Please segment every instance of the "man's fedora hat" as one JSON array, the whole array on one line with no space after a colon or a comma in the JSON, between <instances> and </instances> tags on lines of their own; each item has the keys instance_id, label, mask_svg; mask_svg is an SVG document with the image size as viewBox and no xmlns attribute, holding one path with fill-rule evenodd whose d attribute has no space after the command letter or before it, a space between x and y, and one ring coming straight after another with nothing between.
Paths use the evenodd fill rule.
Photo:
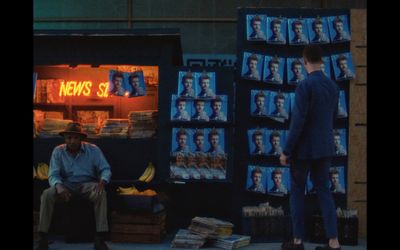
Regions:
<instances>
[{"instance_id":1,"label":"man's fedora hat","mask_svg":"<svg viewBox=\"0 0 400 250\"><path fill-rule=\"evenodd\" d=\"M82 127L80 123L76 122L71 122L66 126L65 130L59 133L62 136L64 136L64 134L79 134L85 137L87 137L87 134L82 131Z\"/></svg>"}]
</instances>

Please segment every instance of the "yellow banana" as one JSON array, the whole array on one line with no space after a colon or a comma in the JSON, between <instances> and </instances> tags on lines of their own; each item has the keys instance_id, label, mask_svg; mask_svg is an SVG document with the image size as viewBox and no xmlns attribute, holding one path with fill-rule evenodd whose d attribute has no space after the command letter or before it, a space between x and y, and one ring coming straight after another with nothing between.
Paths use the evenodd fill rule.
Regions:
<instances>
[{"instance_id":1,"label":"yellow banana","mask_svg":"<svg viewBox=\"0 0 400 250\"><path fill-rule=\"evenodd\" d=\"M136 188L137 187L132 186L132 187L125 188L121 187L118 187L117 190L118 191L120 195L131 195L135 194L139 192Z\"/></svg>"},{"instance_id":2,"label":"yellow banana","mask_svg":"<svg viewBox=\"0 0 400 250\"><path fill-rule=\"evenodd\" d=\"M140 181L144 181L148 178L148 174L149 175L151 170L150 168L150 164L149 164L143 173L139 178Z\"/></svg>"},{"instance_id":3,"label":"yellow banana","mask_svg":"<svg viewBox=\"0 0 400 250\"><path fill-rule=\"evenodd\" d=\"M48 175L49 167L46 163L39 163L37 167L36 174L37 172L37 178L41 180L45 180L48 179Z\"/></svg>"},{"instance_id":4,"label":"yellow banana","mask_svg":"<svg viewBox=\"0 0 400 250\"><path fill-rule=\"evenodd\" d=\"M155 175L155 167L152 165L150 165L150 173L146 179L145 178L145 182L149 183L154 177Z\"/></svg>"}]
</instances>

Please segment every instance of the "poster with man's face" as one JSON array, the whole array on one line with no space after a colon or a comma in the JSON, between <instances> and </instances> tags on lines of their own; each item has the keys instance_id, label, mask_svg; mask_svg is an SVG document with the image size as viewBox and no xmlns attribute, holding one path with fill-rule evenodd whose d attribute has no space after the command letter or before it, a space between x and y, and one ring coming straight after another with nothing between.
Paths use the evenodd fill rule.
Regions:
<instances>
[{"instance_id":1,"label":"poster with man's face","mask_svg":"<svg viewBox=\"0 0 400 250\"><path fill-rule=\"evenodd\" d=\"M264 117L268 116L269 112L269 107L268 105L271 93L271 91L264 90L260 90L252 89L250 93L250 112L251 116L260 117Z\"/></svg>"},{"instance_id":2,"label":"poster with man's face","mask_svg":"<svg viewBox=\"0 0 400 250\"><path fill-rule=\"evenodd\" d=\"M262 76L263 64L263 56L260 54L252 53L248 52L244 52L243 57L242 67L241 74L241 78L251 80L260 81Z\"/></svg>"},{"instance_id":3,"label":"poster with man's face","mask_svg":"<svg viewBox=\"0 0 400 250\"><path fill-rule=\"evenodd\" d=\"M222 128L206 128L204 129L205 137L205 141L206 153L210 153L211 155L215 155L226 154L225 145L225 136L224 129Z\"/></svg>"},{"instance_id":4,"label":"poster with man's face","mask_svg":"<svg viewBox=\"0 0 400 250\"><path fill-rule=\"evenodd\" d=\"M109 94L115 96L125 96L129 94L129 91L127 90L128 80L128 72L123 72L114 70L110 70L109 73Z\"/></svg>"},{"instance_id":5,"label":"poster with man's face","mask_svg":"<svg viewBox=\"0 0 400 250\"><path fill-rule=\"evenodd\" d=\"M286 93L274 91L266 91L269 97L267 106L267 110L269 110L268 116L274 118L278 118L286 120L289 119L290 105L291 100L290 97L289 93Z\"/></svg>"},{"instance_id":6,"label":"poster with man's face","mask_svg":"<svg viewBox=\"0 0 400 250\"><path fill-rule=\"evenodd\" d=\"M267 20L267 16L265 15L246 15L246 30L247 40L250 41L264 41L266 40Z\"/></svg>"},{"instance_id":7,"label":"poster with man's face","mask_svg":"<svg viewBox=\"0 0 400 250\"><path fill-rule=\"evenodd\" d=\"M287 42L287 22L286 18L282 17L278 17L270 16L267 19L267 43L274 44L286 44Z\"/></svg>"},{"instance_id":8,"label":"poster with man's face","mask_svg":"<svg viewBox=\"0 0 400 250\"><path fill-rule=\"evenodd\" d=\"M126 89L129 93L128 97L134 97L145 96L146 94L146 88L145 84L143 71L139 70L141 71L136 71L129 73L127 73L127 84Z\"/></svg>"},{"instance_id":9,"label":"poster with man's face","mask_svg":"<svg viewBox=\"0 0 400 250\"><path fill-rule=\"evenodd\" d=\"M287 130L266 129L265 130L265 137L267 142L266 145L266 151L267 155L275 156L278 157L281 155L284 148L286 144L287 132Z\"/></svg>"},{"instance_id":10,"label":"poster with man's face","mask_svg":"<svg viewBox=\"0 0 400 250\"><path fill-rule=\"evenodd\" d=\"M249 165L247 169L246 188L247 191L264 194L266 193L267 185L267 181L266 168L262 166L258 165Z\"/></svg>"},{"instance_id":11,"label":"poster with man's face","mask_svg":"<svg viewBox=\"0 0 400 250\"><path fill-rule=\"evenodd\" d=\"M198 79L196 79L197 75L193 72L187 71L179 71L178 74L178 92L177 94L182 98L186 98L191 99L196 97L197 89L198 85L197 83Z\"/></svg>"},{"instance_id":12,"label":"poster with man's face","mask_svg":"<svg viewBox=\"0 0 400 250\"><path fill-rule=\"evenodd\" d=\"M261 128L256 128L258 129L249 129L248 132L248 138L249 154L252 155L266 155L267 151L267 142L265 133L265 129Z\"/></svg>"},{"instance_id":13,"label":"poster with man's face","mask_svg":"<svg viewBox=\"0 0 400 250\"><path fill-rule=\"evenodd\" d=\"M307 73L306 71L305 71L303 58L299 57L297 58L289 57L291 58L287 58L287 64L286 62L287 70L287 78L288 84L297 85L300 81L304 80Z\"/></svg>"},{"instance_id":14,"label":"poster with man's face","mask_svg":"<svg viewBox=\"0 0 400 250\"><path fill-rule=\"evenodd\" d=\"M282 167L276 166L268 166L267 168L266 166L267 184L267 193L271 195L285 195L289 193L290 189L290 185L289 178L290 180L289 168Z\"/></svg>"},{"instance_id":15,"label":"poster with man's face","mask_svg":"<svg viewBox=\"0 0 400 250\"><path fill-rule=\"evenodd\" d=\"M196 98L206 99L210 99L215 98L216 94L216 73L214 72L195 72L197 82L195 83L197 84L196 89Z\"/></svg>"},{"instance_id":16,"label":"poster with man's face","mask_svg":"<svg viewBox=\"0 0 400 250\"><path fill-rule=\"evenodd\" d=\"M190 148L192 148L192 141L193 133L191 129L185 128L172 128L171 145L171 155L175 156L178 153L182 153L186 155L186 154L190 152Z\"/></svg>"},{"instance_id":17,"label":"poster with man's face","mask_svg":"<svg viewBox=\"0 0 400 250\"><path fill-rule=\"evenodd\" d=\"M307 24L305 19L300 19L288 18L289 41L290 46L291 45L304 45L309 43L309 38Z\"/></svg>"},{"instance_id":18,"label":"poster with man's face","mask_svg":"<svg viewBox=\"0 0 400 250\"><path fill-rule=\"evenodd\" d=\"M263 73L263 81L267 83L278 84L283 84L285 58L275 56L271 56L267 55L264 57L264 61L263 66L264 64Z\"/></svg>"},{"instance_id":19,"label":"poster with man's face","mask_svg":"<svg viewBox=\"0 0 400 250\"><path fill-rule=\"evenodd\" d=\"M350 29L347 15L341 15L337 16L333 16L327 17L329 26L330 36L332 43L349 42L351 39Z\"/></svg>"},{"instance_id":20,"label":"poster with man's face","mask_svg":"<svg viewBox=\"0 0 400 250\"><path fill-rule=\"evenodd\" d=\"M347 129L334 129L333 131L333 135L335 156L346 156L347 154L347 139L346 141L347 135Z\"/></svg>"},{"instance_id":21,"label":"poster with man's face","mask_svg":"<svg viewBox=\"0 0 400 250\"><path fill-rule=\"evenodd\" d=\"M330 43L329 29L328 26L327 18L323 17L322 18L318 17L316 18L307 18L306 20L310 38L310 43L315 44L325 44Z\"/></svg>"},{"instance_id":22,"label":"poster with man's face","mask_svg":"<svg viewBox=\"0 0 400 250\"><path fill-rule=\"evenodd\" d=\"M227 109L228 103L228 96L226 95L219 95L214 99L213 99L209 102L211 111L210 110L209 117L211 122L225 122L227 121L228 107Z\"/></svg>"},{"instance_id":23,"label":"poster with man's face","mask_svg":"<svg viewBox=\"0 0 400 250\"><path fill-rule=\"evenodd\" d=\"M344 194L346 193L345 180L345 175L344 166L335 166L330 168L329 176L330 188L331 193L340 194Z\"/></svg>"},{"instance_id":24,"label":"poster with man's face","mask_svg":"<svg viewBox=\"0 0 400 250\"><path fill-rule=\"evenodd\" d=\"M334 71L335 80L338 82L354 79L355 79L355 68L353 63L352 56L350 52L345 53L335 54L331 55L332 63Z\"/></svg>"},{"instance_id":25,"label":"poster with man's face","mask_svg":"<svg viewBox=\"0 0 400 250\"><path fill-rule=\"evenodd\" d=\"M171 114L171 118L170 116L171 121L182 121L186 122L191 120L192 112L193 100L185 98L183 98L177 95L171 95L171 110L170 108Z\"/></svg>"}]
</instances>

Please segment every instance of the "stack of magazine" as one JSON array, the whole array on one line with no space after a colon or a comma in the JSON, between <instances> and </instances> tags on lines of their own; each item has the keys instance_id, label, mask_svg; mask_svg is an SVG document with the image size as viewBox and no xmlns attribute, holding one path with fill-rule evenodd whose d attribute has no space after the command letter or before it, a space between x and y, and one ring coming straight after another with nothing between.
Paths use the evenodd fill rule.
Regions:
<instances>
[{"instance_id":1,"label":"stack of magazine","mask_svg":"<svg viewBox=\"0 0 400 250\"><path fill-rule=\"evenodd\" d=\"M194 234L192 234L189 230L183 229L179 229L172 242L171 243L171 247L174 248L199 248L205 244L206 238L202 236Z\"/></svg>"},{"instance_id":2,"label":"stack of magazine","mask_svg":"<svg viewBox=\"0 0 400 250\"><path fill-rule=\"evenodd\" d=\"M232 223L213 218L203 217L197 217L193 218L189 227L190 232L196 234L200 235L207 238L215 239L219 237L228 236L232 235L233 227L234 226Z\"/></svg>"},{"instance_id":3,"label":"stack of magazine","mask_svg":"<svg viewBox=\"0 0 400 250\"><path fill-rule=\"evenodd\" d=\"M233 234L231 236L225 237L220 237L213 241L212 246L221 248L226 249L235 249L241 247L246 246L250 244L251 237L249 236Z\"/></svg>"}]
</instances>

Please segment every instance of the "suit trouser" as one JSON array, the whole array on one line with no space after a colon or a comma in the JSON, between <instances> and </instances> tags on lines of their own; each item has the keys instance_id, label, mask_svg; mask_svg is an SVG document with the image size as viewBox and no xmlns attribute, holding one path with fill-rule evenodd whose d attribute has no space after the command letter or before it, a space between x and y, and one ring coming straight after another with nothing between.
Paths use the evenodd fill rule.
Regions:
<instances>
[{"instance_id":1,"label":"suit trouser","mask_svg":"<svg viewBox=\"0 0 400 250\"><path fill-rule=\"evenodd\" d=\"M99 195L95 190L98 183L94 182L89 182L87 183L83 183L81 187L75 192L72 192L73 195L80 195L84 198L89 200L89 201L93 202L96 225L96 232L108 232L107 207L107 202L106 193L104 190ZM62 202L62 201L56 191L55 185L45 190L44 190L41 196L41 201L39 222L38 231L46 233L48 232L52 217L54 208L55 202Z\"/></svg>"},{"instance_id":2,"label":"suit trouser","mask_svg":"<svg viewBox=\"0 0 400 250\"><path fill-rule=\"evenodd\" d=\"M322 213L326 236L328 238L337 238L337 221L335 204L331 193L329 189L329 169L331 166L332 159L330 158L324 158L313 160L303 160L293 159L292 161L290 170L291 174L291 184L290 207L292 220L293 234L294 238L304 239L304 211L305 189L308 173L310 172L312 181L318 197L320 206Z\"/></svg>"}]
</instances>

